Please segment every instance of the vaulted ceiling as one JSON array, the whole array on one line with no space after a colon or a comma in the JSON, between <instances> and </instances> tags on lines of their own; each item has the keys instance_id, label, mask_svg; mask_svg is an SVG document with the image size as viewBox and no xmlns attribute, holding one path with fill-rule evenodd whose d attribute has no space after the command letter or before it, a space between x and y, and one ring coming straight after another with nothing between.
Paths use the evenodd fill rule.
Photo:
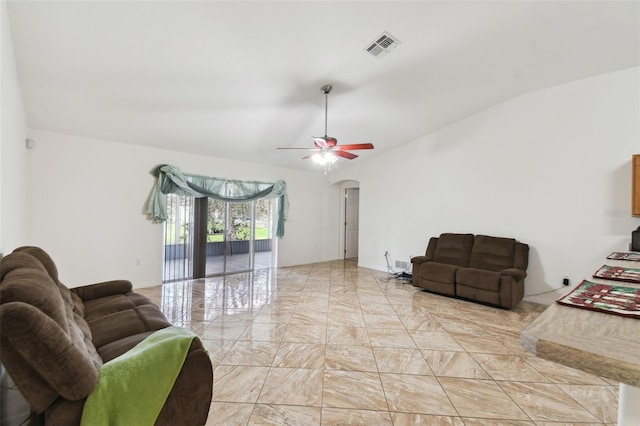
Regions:
<instances>
[{"instance_id":1,"label":"vaulted ceiling","mask_svg":"<svg viewBox=\"0 0 640 426\"><path fill-rule=\"evenodd\" d=\"M373 151L358 151L360 162L515 96L594 75L639 65L640 2L634 1L410 1L173 1L9 1L8 8L19 80L29 127L114 141L294 168L310 167L303 151L281 151L276 147L312 147L311 137L324 135L324 97L319 88L328 83L335 87L329 96L328 133L343 144L370 142L377 148ZM375 57L365 49L385 31L396 39L395 49ZM348 161L341 159L337 167L348 167Z\"/></svg>"}]
</instances>

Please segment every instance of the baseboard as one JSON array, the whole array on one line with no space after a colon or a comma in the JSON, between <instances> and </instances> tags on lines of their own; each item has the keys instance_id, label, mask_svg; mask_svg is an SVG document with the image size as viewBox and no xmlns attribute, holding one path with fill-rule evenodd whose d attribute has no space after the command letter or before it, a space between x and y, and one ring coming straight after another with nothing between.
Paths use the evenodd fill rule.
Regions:
<instances>
[{"instance_id":1,"label":"baseboard","mask_svg":"<svg viewBox=\"0 0 640 426\"><path fill-rule=\"evenodd\" d=\"M556 295L552 293L552 294L545 295L531 296L525 296L523 300L529 302L536 303L548 306L549 305L553 304L560 296L561 298L561 294Z\"/></svg>"}]
</instances>

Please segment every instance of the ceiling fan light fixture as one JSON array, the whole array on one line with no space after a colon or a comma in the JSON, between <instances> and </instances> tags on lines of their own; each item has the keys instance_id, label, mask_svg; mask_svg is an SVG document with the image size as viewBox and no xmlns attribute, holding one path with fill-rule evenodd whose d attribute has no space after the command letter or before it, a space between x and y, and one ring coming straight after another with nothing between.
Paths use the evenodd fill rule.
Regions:
<instances>
[{"instance_id":1,"label":"ceiling fan light fixture","mask_svg":"<svg viewBox=\"0 0 640 426\"><path fill-rule=\"evenodd\" d=\"M312 158L315 163L322 165L330 165L336 162L337 160L337 156L330 152L319 152L317 153L312 155L311 159Z\"/></svg>"}]
</instances>

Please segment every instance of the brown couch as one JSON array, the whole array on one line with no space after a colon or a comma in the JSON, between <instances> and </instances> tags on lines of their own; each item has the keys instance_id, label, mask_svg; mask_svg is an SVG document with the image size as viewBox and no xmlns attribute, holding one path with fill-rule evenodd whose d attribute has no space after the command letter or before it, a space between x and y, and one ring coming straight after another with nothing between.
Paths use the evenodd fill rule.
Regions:
<instances>
[{"instance_id":1,"label":"brown couch","mask_svg":"<svg viewBox=\"0 0 640 426\"><path fill-rule=\"evenodd\" d=\"M155 331L170 326L160 309L147 298L132 291L132 284L128 281L111 281L69 289L59 282L57 268L46 252L36 247L21 247L2 259L0 266L0 357L3 365L37 415L38 423L57 425L80 425L84 402L96 384L99 370L102 364L126 352ZM186 358L160 413L156 420L156 425L203 425L207 419L212 393L212 364L200 340L196 337L192 342Z\"/></svg>"},{"instance_id":2,"label":"brown couch","mask_svg":"<svg viewBox=\"0 0 640 426\"><path fill-rule=\"evenodd\" d=\"M436 293L467 299L510 309L516 306L524 297L524 280L528 263L529 246L514 239L480 235L445 233L437 237L431 237L425 255L411 258L413 285Z\"/></svg>"}]
</instances>

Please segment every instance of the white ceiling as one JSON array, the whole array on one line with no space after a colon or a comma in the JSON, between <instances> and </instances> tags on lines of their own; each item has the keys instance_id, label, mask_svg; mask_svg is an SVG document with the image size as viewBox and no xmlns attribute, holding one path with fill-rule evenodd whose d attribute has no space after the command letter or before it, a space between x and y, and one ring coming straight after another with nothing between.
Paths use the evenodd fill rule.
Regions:
<instances>
[{"instance_id":1,"label":"white ceiling","mask_svg":"<svg viewBox=\"0 0 640 426\"><path fill-rule=\"evenodd\" d=\"M640 14L639 1L336 1L228 1L175 1L9 1L8 8L19 78L29 127L33 128L206 155L297 168L310 167L309 161L300 159L307 152L275 150L279 147L312 147L311 137L324 134L324 97L319 88L328 82L335 87L329 96L328 133L343 144L370 142L377 146L374 151L355 151L365 160L514 96L589 76L639 65ZM364 49L385 30L402 43L386 56L375 58ZM338 167L346 167L349 161L341 159Z\"/></svg>"}]
</instances>

